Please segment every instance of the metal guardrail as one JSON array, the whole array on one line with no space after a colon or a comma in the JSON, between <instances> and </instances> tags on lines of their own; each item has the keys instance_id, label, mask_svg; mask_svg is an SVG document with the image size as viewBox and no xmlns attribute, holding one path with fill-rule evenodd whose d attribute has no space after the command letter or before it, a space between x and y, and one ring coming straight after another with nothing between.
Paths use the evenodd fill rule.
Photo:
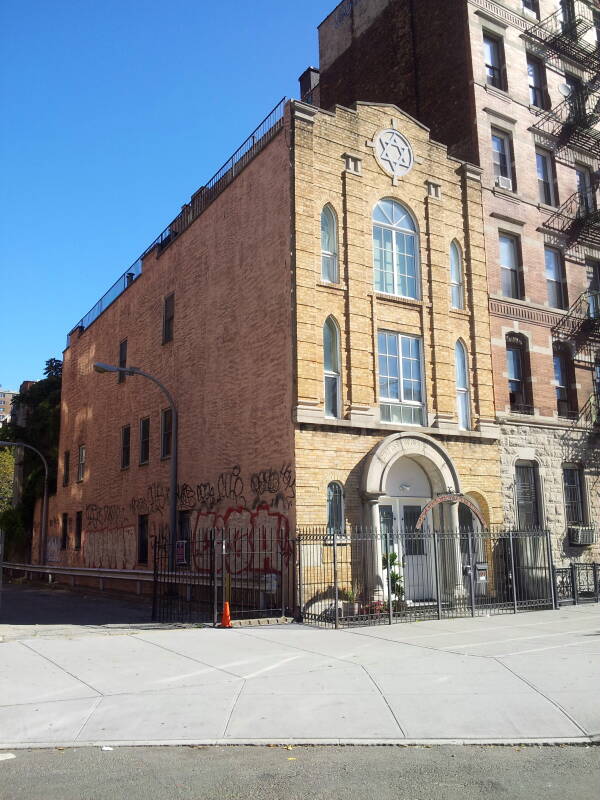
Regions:
<instances>
[{"instance_id":1,"label":"metal guardrail","mask_svg":"<svg viewBox=\"0 0 600 800\"><path fill-rule=\"evenodd\" d=\"M54 564L38 564L16 563L4 561L0 561L0 572L4 569L14 570L19 572L69 576L73 579L77 577L96 578L100 581L100 589L104 588L103 581L110 579L126 580L138 582L150 582L154 580L153 570L126 570L103 568L92 568L65 566Z\"/></svg>"},{"instance_id":2,"label":"metal guardrail","mask_svg":"<svg viewBox=\"0 0 600 800\"><path fill-rule=\"evenodd\" d=\"M143 252L103 296L71 330L67 336L67 349L70 345L71 337L77 331L82 332L104 312L135 280L142 272L142 261L156 246L161 252L208 207L239 173L267 144L282 124L286 100L285 96L276 105L244 142L206 184L193 195L191 200L175 218Z\"/></svg>"}]
</instances>

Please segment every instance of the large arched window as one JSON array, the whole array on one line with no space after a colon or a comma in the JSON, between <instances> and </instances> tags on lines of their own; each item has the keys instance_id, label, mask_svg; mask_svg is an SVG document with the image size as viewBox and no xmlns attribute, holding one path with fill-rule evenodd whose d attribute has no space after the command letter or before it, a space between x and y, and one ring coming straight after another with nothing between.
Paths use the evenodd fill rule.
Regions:
<instances>
[{"instance_id":1,"label":"large arched window","mask_svg":"<svg viewBox=\"0 0 600 800\"><path fill-rule=\"evenodd\" d=\"M450 275L451 297L451 304L452 308L460 309L464 309L464 295L463 272L461 252L457 243L453 241L450 247Z\"/></svg>"},{"instance_id":2,"label":"large arched window","mask_svg":"<svg viewBox=\"0 0 600 800\"><path fill-rule=\"evenodd\" d=\"M339 330L336 322L332 317L328 317L324 324L323 333L324 373L325 416L337 418L340 416L341 400L340 355L340 343Z\"/></svg>"},{"instance_id":3,"label":"large arched window","mask_svg":"<svg viewBox=\"0 0 600 800\"><path fill-rule=\"evenodd\" d=\"M459 428L465 430L469 430L471 426L469 383L468 374L468 365L467 352L464 345L461 341L457 341L455 347L455 361L456 391L457 411Z\"/></svg>"},{"instance_id":4,"label":"large arched window","mask_svg":"<svg viewBox=\"0 0 600 800\"><path fill-rule=\"evenodd\" d=\"M376 291L389 294L417 299L420 297L418 274L418 240L415 223L407 209L395 200L387 198L378 202L373 211L374 286Z\"/></svg>"},{"instance_id":5,"label":"large arched window","mask_svg":"<svg viewBox=\"0 0 600 800\"><path fill-rule=\"evenodd\" d=\"M332 210L329 206L325 206L321 213L321 277L323 281L334 283L339 282L338 271L337 244L337 236L335 216Z\"/></svg>"},{"instance_id":6,"label":"large arched window","mask_svg":"<svg viewBox=\"0 0 600 800\"><path fill-rule=\"evenodd\" d=\"M335 481L328 484L327 491L327 523L328 533L330 534L334 531L338 534L342 534L344 527L343 490L341 484Z\"/></svg>"}]
</instances>

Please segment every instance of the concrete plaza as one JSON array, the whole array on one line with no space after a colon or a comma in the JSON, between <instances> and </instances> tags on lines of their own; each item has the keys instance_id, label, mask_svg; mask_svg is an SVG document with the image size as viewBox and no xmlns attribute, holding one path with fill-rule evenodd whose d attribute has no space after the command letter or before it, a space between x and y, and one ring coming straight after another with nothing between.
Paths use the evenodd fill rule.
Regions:
<instances>
[{"instance_id":1,"label":"concrete plaza","mask_svg":"<svg viewBox=\"0 0 600 800\"><path fill-rule=\"evenodd\" d=\"M583 742L600 741L600 607L589 605L533 613L360 628L348 631L321 630L295 624L224 630L205 628L170 628L136 621L98 625L35 625L0 624L0 748L90 745L284 743Z\"/></svg>"}]
</instances>

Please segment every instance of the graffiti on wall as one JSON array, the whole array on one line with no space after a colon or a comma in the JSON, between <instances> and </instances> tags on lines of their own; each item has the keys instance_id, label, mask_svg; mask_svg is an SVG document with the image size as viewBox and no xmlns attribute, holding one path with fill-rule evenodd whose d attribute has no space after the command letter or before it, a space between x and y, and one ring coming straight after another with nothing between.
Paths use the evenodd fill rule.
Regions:
<instances>
[{"instance_id":1,"label":"graffiti on wall","mask_svg":"<svg viewBox=\"0 0 600 800\"><path fill-rule=\"evenodd\" d=\"M220 473L214 481L203 481L196 484L180 483L177 488L177 510L190 512L190 529L198 543L194 557L194 566L200 570L211 546L210 529L221 528L235 529L233 541L239 543L227 557L226 569L233 574L249 568L256 558L256 554L265 550L266 537L275 542L283 560L287 562L291 554L290 528L288 514L295 500L295 475L290 463L278 467L262 469L251 474L248 482L244 480L240 465L236 465ZM85 508L82 555L85 566L114 569L133 569L137 563L137 516L149 515L149 538L164 536L169 534L168 516L170 497L169 487L155 481L148 485L144 493L131 498L128 505L90 503ZM60 538L55 539L60 549ZM56 561L61 558L57 550Z\"/></svg>"}]
</instances>

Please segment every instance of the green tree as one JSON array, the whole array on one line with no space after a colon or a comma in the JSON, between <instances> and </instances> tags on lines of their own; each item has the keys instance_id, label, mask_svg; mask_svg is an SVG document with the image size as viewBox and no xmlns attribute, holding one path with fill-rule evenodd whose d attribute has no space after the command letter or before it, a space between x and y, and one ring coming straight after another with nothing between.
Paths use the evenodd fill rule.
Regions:
<instances>
[{"instance_id":1,"label":"green tree","mask_svg":"<svg viewBox=\"0 0 600 800\"><path fill-rule=\"evenodd\" d=\"M59 439L62 362L56 359L50 359L45 363L44 377L13 398L13 408L17 407L24 410L24 421L21 426L14 420L0 426L0 439L16 442L21 441L31 445L43 453L48 462L49 472L49 492L53 494L56 490L57 451ZM20 552L30 548L34 512L36 500L43 496L44 466L38 454L25 448L24 457L23 492L20 503L16 508L4 512L0 517L0 523L7 534L7 540L12 542L19 550L21 556L26 556L26 552Z\"/></svg>"},{"instance_id":2,"label":"green tree","mask_svg":"<svg viewBox=\"0 0 600 800\"><path fill-rule=\"evenodd\" d=\"M9 448L0 448L0 513L11 507L12 503L13 482L14 470L14 457Z\"/></svg>"}]
</instances>

